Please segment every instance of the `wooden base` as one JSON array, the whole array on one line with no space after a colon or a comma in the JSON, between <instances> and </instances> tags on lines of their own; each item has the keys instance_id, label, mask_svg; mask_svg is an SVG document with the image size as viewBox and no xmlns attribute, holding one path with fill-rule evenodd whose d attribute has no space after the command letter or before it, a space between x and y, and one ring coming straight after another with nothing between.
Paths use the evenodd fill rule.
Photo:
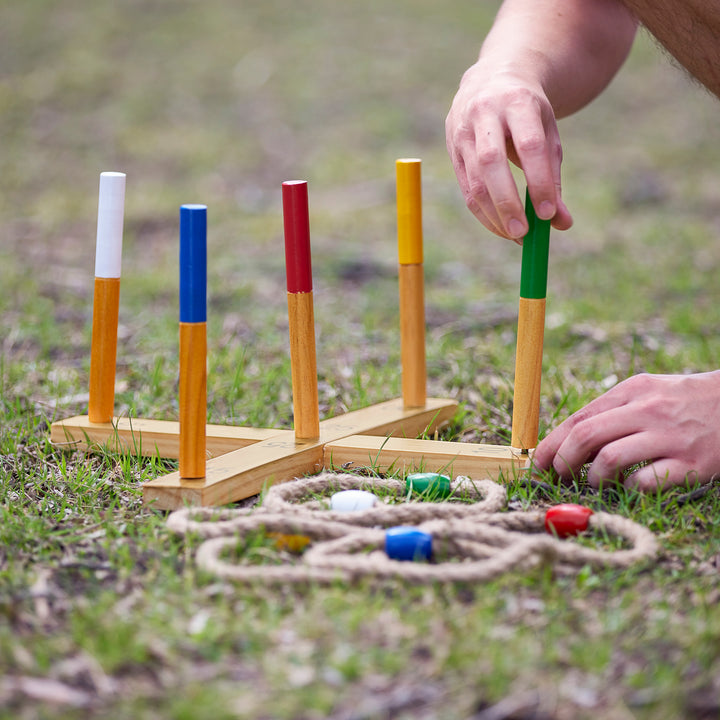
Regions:
<instances>
[{"instance_id":1,"label":"wooden base","mask_svg":"<svg viewBox=\"0 0 720 720\"><path fill-rule=\"evenodd\" d=\"M528 467L528 456L506 446L416 439L417 435L430 434L453 418L458 404L453 400L429 398L424 409L405 409L401 399L395 399L320 422L320 435L317 440L297 441L293 430L207 425L207 452L206 477L198 480L182 479L177 471L143 484L143 500L157 509L175 509L188 505L224 505L260 493L267 485L327 469L357 470L367 468L383 473L423 471L444 472L452 476L466 475L474 479L497 479L502 474L518 472ZM99 449L177 459L179 453L179 422L142 419L115 418L112 423L98 424L90 423L87 416L78 416L54 423L51 427L51 441L59 447L92 451Z\"/></svg>"},{"instance_id":2,"label":"wooden base","mask_svg":"<svg viewBox=\"0 0 720 720\"><path fill-rule=\"evenodd\" d=\"M174 509L188 504L215 505L231 503L261 492L266 484L288 480L301 475L318 471L323 467L326 445L350 436L362 436L372 443L375 437L381 443L392 437L399 440L433 432L451 420L457 410L457 401L429 397L423 408L405 409L401 399L392 400L320 422L320 438L310 441L297 441L292 430L261 429L214 425L206 425L208 461L206 465L206 477L198 480L182 479L177 472L153 480L143 485L143 500L159 509ZM143 419L115 418L112 423L90 423L86 415L55 422L51 427L51 441L59 447L92 451L101 447L113 451L173 458L179 456L179 422ZM367 451L355 460L364 463Z\"/></svg>"},{"instance_id":3,"label":"wooden base","mask_svg":"<svg viewBox=\"0 0 720 720\"><path fill-rule=\"evenodd\" d=\"M329 469L340 468L351 470L370 468L383 474L397 472L405 473L419 471L448 473L452 478L462 474L475 479L491 478L496 481L501 474L523 469L528 462L528 455L523 455L507 446L399 438L392 437L382 438L357 435L324 445L324 466Z\"/></svg>"},{"instance_id":4,"label":"wooden base","mask_svg":"<svg viewBox=\"0 0 720 720\"><path fill-rule=\"evenodd\" d=\"M101 448L114 452L179 459L179 422L147 419L116 417L109 423L91 423L86 415L73 417L53 423L50 432L50 441L61 449L93 451ZM217 425L208 424L206 428L206 457L212 458L283 433L283 430ZM284 433L289 437L295 435L290 429Z\"/></svg>"},{"instance_id":5,"label":"wooden base","mask_svg":"<svg viewBox=\"0 0 720 720\"><path fill-rule=\"evenodd\" d=\"M423 409L404 410L402 400L392 400L320 422L320 437L316 440L300 441L284 432L250 446L233 451L209 461L206 466L206 478L197 481L181 479L178 472L158 478L143 485L143 500L159 509L175 509L187 505L224 505L259 493L268 485L322 470L325 444L353 435L414 437L431 431L452 419L458 407L455 401L430 398Z\"/></svg>"}]
</instances>

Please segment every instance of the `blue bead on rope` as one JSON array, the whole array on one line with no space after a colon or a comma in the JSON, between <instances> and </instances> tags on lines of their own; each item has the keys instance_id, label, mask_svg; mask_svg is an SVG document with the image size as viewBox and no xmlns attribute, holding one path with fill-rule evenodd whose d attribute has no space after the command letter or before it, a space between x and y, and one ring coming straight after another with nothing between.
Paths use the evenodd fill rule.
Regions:
<instances>
[{"instance_id":1,"label":"blue bead on rope","mask_svg":"<svg viewBox=\"0 0 720 720\"><path fill-rule=\"evenodd\" d=\"M410 526L397 526L386 529L385 540L385 553L392 559L402 561L426 561L430 559L432 554L432 538L430 534Z\"/></svg>"}]
</instances>

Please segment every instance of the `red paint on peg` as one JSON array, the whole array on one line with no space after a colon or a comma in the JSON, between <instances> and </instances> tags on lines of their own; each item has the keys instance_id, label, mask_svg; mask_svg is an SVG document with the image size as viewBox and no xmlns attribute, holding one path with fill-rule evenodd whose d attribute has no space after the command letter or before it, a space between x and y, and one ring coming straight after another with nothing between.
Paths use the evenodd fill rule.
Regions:
<instances>
[{"instance_id":1,"label":"red paint on peg","mask_svg":"<svg viewBox=\"0 0 720 720\"><path fill-rule=\"evenodd\" d=\"M569 503L552 506L546 513L545 520L545 528L548 533L555 535L560 538L564 538L577 535L587 529L590 516L594 513L591 509L580 505Z\"/></svg>"},{"instance_id":2,"label":"red paint on peg","mask_svg":"<svg viewBox=\"0 0 720 720\"><path fill-rule=\"evenodd\" d=\"M286 264L287 291L291 293L307 293L312 291L312 279L307 181L285 181L282 185Z\"/></svg>"}]
</instances>

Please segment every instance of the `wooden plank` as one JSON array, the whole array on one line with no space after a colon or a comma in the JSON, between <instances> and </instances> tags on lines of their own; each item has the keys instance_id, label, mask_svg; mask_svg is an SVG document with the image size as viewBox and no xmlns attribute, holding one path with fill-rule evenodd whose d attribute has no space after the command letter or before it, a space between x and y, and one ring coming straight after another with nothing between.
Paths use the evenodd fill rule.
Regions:
<instances>
[{"instance_id":1,"label":"wooden plank","mask_svg":"<svg viewBox=\"0 0 720 720\"><path fill-rule=\"evenodd\" d=\"M61 448L71 450L91 450L101 447L112 451L175 459L179 458L179 422L136 418L115 417L111 423L91 423L87 415L73 417L52 423L50 435L51 442ZM269 438L284 434L293 435L292 430L267 429L218 425L206 425L206 457L212 458Z\"/></svg>"},{"instance_id":2,"label":"wooden plank","mask_svg":"<svg viewBox=\"0 0 720 720\"><path fill-rule=\"evenodd\" d=\"M452 419L457 409L457 403L452 400L428 398L426 406L420 409L404 409L402 399L392 400L322 421L319 440L300 442L286 433L282 433L247 447L233 451L209 461L206 466L206 478L202 480L183 480L177 472L169 474L143 484L143 500L158 509L177 509L187 504L200 505L219 505L234 502L261 492L266 485L284 481L320 470L323 462L323 448L326 444L350 435L367 434L386 436L414 437L433 430Z\"/></svg>"},{"instance_id":3,"label":"wooden plank","mask_svg":"<svg viewBox=\"0 0 720 720\"><path fill-rule=\"evenodd\" d=\"M326 468L343 468L348 470L371 467L380 472L412 472L421 470L431 472L444 472L454 476L465 475L475 479L490 478L496 480L501 473L511 472L526 465L528 458L508 446L397 438L383 438L355 435L326 444L324 451L324 464Z\"/></svg>"},{"instance_id":4,"label":"wooden plank","mask_svg":"<svg viewBox=\"0 0 720 720\"><path fill-rule=\"evenodd\" d=\"M143 484L143 500L157 509L177 509L187 505L225 505L260 493L266 485L319 471L322 467L323 445L319 440L303 442L295 440L294 433L277 436L209 460L206 464L206 478L199 480L187 480L180 477L179 472L174 472Z\"/></svg>"}]
</instances>

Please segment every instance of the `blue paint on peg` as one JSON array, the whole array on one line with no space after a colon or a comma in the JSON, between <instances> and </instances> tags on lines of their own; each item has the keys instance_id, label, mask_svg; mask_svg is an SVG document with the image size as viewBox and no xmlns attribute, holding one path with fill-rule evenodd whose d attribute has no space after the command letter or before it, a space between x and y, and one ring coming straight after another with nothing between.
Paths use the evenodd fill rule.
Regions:
<instances>
[{"instance_id":1,"label":"blue paint on peg","mask_svg":"<svg viewBox=\"0 0 720 720\"><path fill-rule=\"evenodd\" d=\"M428 497L437 498L447 498L452 494L452 490L450 478L439 473L421 472L409 474L406 478L406 490L411 493L424 495Z\"/></svg>"},{"instance_id":2,"label":"blue paint on peg","mask_svg":"<svg viewBox=\"0 0 720 720\"><path fill-rule=\"evenodd\" d=\"M432 538L430 534L410 526L397 526L386 529L385 542L385 553L392 559L402 561L426 561L430 559L432 554Z\"/></svg>"},{"instance_id":3,"label":"blue paint on peg","mask_svg":"<svg viewBox=\"0 0 720 720\"><path fill-rule=\"evenodd\" d=\"M332 510L342 512L357 511L372 508L377 503L378 499L373 493L357 489L348 489L350 490L339 491L331 496L330 505Z\"/></svg>"},{"instance_id":4,"label":"blue paint on peg","mask_svg":"<svg viewBox=\"0 0 720 720\"><path fill-rule=\"evenodd\" d=\"M207 205L185 204L180 207L180 321L185 323L206 322L207 318Z\"/></svg>"}]
</instances>

